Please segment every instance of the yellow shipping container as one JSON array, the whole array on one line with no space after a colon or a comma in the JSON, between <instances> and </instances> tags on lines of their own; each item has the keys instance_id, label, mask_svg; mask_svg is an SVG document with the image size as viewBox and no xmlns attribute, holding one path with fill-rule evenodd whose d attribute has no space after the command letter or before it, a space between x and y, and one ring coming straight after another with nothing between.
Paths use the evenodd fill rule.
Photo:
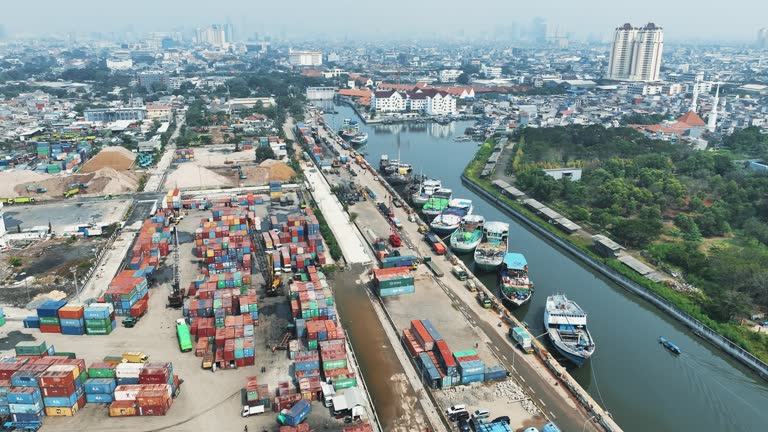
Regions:
<instances>
[{"instance_id":1,"label":"yellow shipping container","mask_svg":"<svg viewBox=\"0 0 768 432\"><path fill-rule=\"evenodd\" d=\"M109 416L111 417L132 416L136 416L136 407L115 407L110 404L109 412Z\"/></svg>"},{"instance_id":2,"label":"yellow shipping container","mask_svg":"<svg viewBox=\"0 0 768 432\"><path fill-rule=\"evenodd\" d=\"M76 402L72 407L46 407L45 409L46 415L51 417L60 416L69 417L73 416L78 410L78 406Z\"/></svg>"},{"instance_id":3,"label":"yellow shipping container","mask_svg":"<svg viewBox=\"0 0 768 432\"><path fill-rule=\"evenodd\" d=\"M214 257L214 250L209 249L209 250L206 251L207 258L208 257Z\"/></svg>"},{"instance_id":4,"label":"yellow shipping container","mask_svg":"<svg viewBox=\"0 0 768 432\"><path fill-rule=\"evenodd\" d=\"M282 192L276 192L272 191L274 192L270 192L270 197L273 198L281 198L282 196Z\"/></svg>"}]
</instances>

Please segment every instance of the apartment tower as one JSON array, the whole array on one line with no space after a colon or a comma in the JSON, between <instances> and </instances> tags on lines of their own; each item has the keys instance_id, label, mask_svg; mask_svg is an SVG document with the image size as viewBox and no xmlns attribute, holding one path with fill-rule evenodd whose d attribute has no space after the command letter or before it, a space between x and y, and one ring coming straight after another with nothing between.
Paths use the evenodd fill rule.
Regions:
<instances>
[{"instance_id":1,"label":"apartment tower","mask_svg":"<svg viewBox=\"0 0 768 432\"><path fill-rule=\"evenodd\" d=\"M638 29L628 23L615 30L614 39L611 52L607 78L617 80L650 82L659 80L659 76L663 47L663 30L652 23Z\"/></svg>"}]
</instances>

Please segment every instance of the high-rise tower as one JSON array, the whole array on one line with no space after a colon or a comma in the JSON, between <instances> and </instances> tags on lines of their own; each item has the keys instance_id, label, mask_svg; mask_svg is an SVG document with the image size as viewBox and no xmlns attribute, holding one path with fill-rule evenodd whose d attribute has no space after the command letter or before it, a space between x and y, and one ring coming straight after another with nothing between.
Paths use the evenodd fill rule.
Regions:
<instances>
[{"instance_id":1,"label":"high-rise tower","mask_svg":"<svg viewBox=\"0 0 768 432\"><path fill-rule=\"evenodd\" d=\"M663 30L652 23L640 28L636 28L627 23L615 29L614 37L607 74L607 79L637 81L659 81L659 76L663 46Z\"/></svg>"},{"instance_id":2,"label":"high-rise tower","mask_svg":"<svg viewBox=\"0 0 768 432\"><path fill-rule=\"evenodd\" d=\"M716 128L717 117L718 113L719 95L719 89L720 85L718 82L717 87L716 94L714 98L712 111L710 112L708 120L708 128L709 132L714 132Z\"/></svg>"}]
</instances>

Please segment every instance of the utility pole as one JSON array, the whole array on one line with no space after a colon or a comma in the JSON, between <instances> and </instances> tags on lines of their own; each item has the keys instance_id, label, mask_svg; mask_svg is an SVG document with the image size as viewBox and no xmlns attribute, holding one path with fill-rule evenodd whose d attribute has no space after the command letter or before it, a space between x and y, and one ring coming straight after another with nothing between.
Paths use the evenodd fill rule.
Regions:
<instances>
[{"instance_id":1,"label":"utility pole","mask_svg":"<svg viewBox=\"0 0 768 432\"><path fill-rule=\"evenodd\" d=\"M80 292L79 287L77 281L77 267L73 267L70 269L73 275L74 287L75 287L76 295L76 300L79 304L80 300Z\"/></svg>"}]
</instances>

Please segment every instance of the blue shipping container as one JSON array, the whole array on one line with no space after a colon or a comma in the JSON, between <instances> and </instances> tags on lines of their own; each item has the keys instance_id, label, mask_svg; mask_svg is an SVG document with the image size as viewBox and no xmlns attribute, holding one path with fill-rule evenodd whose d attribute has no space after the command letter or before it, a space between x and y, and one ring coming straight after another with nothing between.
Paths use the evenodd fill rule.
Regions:
<instances>
[{"instance_id":1,"label":"blue shipping container","mask_svg":"<svg viewBox=\"0 0 768 432\"><path fill-rule=\"evenodd\" d=\"M86 394L86 403L109 403L113 402L113 396L110 394L93 393L91 394Z\"/></svg>"},{"instance_id":2,"label":"blue shipping container","mask_svg":"<svg viewBox=\"0 0 768 432\"><path fill-rule=\"evenodd\" d=\"M39 317L35 316L29 316L24 318L23 323L24 328L34 328L39 329L40 325L40 322Z\"/></svg>"},{"instance_id":3,"label":"blue shipping container","mask_svg":"<svg viewBox=\"0 0 768 432\"><path fill-rule=\"evenodd\" d=\"M291 408L286 415L286 423L291 426L298 426L306 417L312 410L309 401L302 399Z\"/></svg>"},{"instance_id":4,"label":"blue shipping container","mask_svg":"<svg viewBox=\"0 0 768 432\"><path fill-rule=\"evenodd\" d=\"M481 372L480 374L470 375L462 375L461 382L463 384L467 384L475 382L483 382L484 378L483 374Z\"/></svg>"},{"instance_id":5,"label":"blue shipping container","mask_svg":"<svg viewBox=\"0 0 768 432\"><path fill-rule=\"evenodd\" d=\"M85 381L84 388L86 394L113 393L116 387L116 383L114 379L108 378L90 378Z\"/></svg>"},{"instance_id":6,"label":"blue shipping container","mask_svg":"<svg viewBox=\"0 0 768 432\"><path fill-rule=\"evenodd\" d=\"M71 407L77 403L78 396L77 392L76 392L67 397L47 397L43 398L43 402L46 407Z\"/></svg>"},{"instance_id":7,"label":"blue shipping container","mask_svg":"<svg viewBox=\"0 0 768 432\"><path fill-rule=\"evenodd\" d=\"M62 326L61 329L61 334L68 335L84 335L85 333L85 328L83 327L74 327Z\"/></svg>"},{"instance_id":8,"label":"blue shipping container","mask_svg":"<svg viewBox=\"0 0 768 432\"><path fill-rule=\"evenodd\" d=\"M30 404L24 404L10 403L9 408L11 413L30 414L34 414L40 412L44 409L43 402L42 400L39 400L34 403Z\"/></svg>"},{"instance_id":9,"label":"blue shipping container","mask_svg":"<svg viewBox=\"0 0 768 432\"><path fill-rule=\"evenodd\" d=\"M22 423L30 422L41 421L45 414L43 410L33 413L15 413L11 411L12 421Z\"/></svg>"},{"instance_id":10,"label":"blue shipping container","mask_svg":"<svg viewBox=\"0 0 768 432\"><path fill-rule=\"evenodd\" d=\"M428 319L423 319L425 320L421 320L422 325L424 326L427 331L434 341L444 340L443 339L434 326Z\"/></svg>"},{"instance_id":11,"label":"blue shipping container","mask_svg":"<svg viewBox=\"0 0 768 432\"><path fill-rule=\"evenodd\" d=\"M33 393L17 391L14 389L8 392L7 399L9 404L33 404L41 399L41 394L40 389L36 388Z\"/></svg>"}]
</instances>

